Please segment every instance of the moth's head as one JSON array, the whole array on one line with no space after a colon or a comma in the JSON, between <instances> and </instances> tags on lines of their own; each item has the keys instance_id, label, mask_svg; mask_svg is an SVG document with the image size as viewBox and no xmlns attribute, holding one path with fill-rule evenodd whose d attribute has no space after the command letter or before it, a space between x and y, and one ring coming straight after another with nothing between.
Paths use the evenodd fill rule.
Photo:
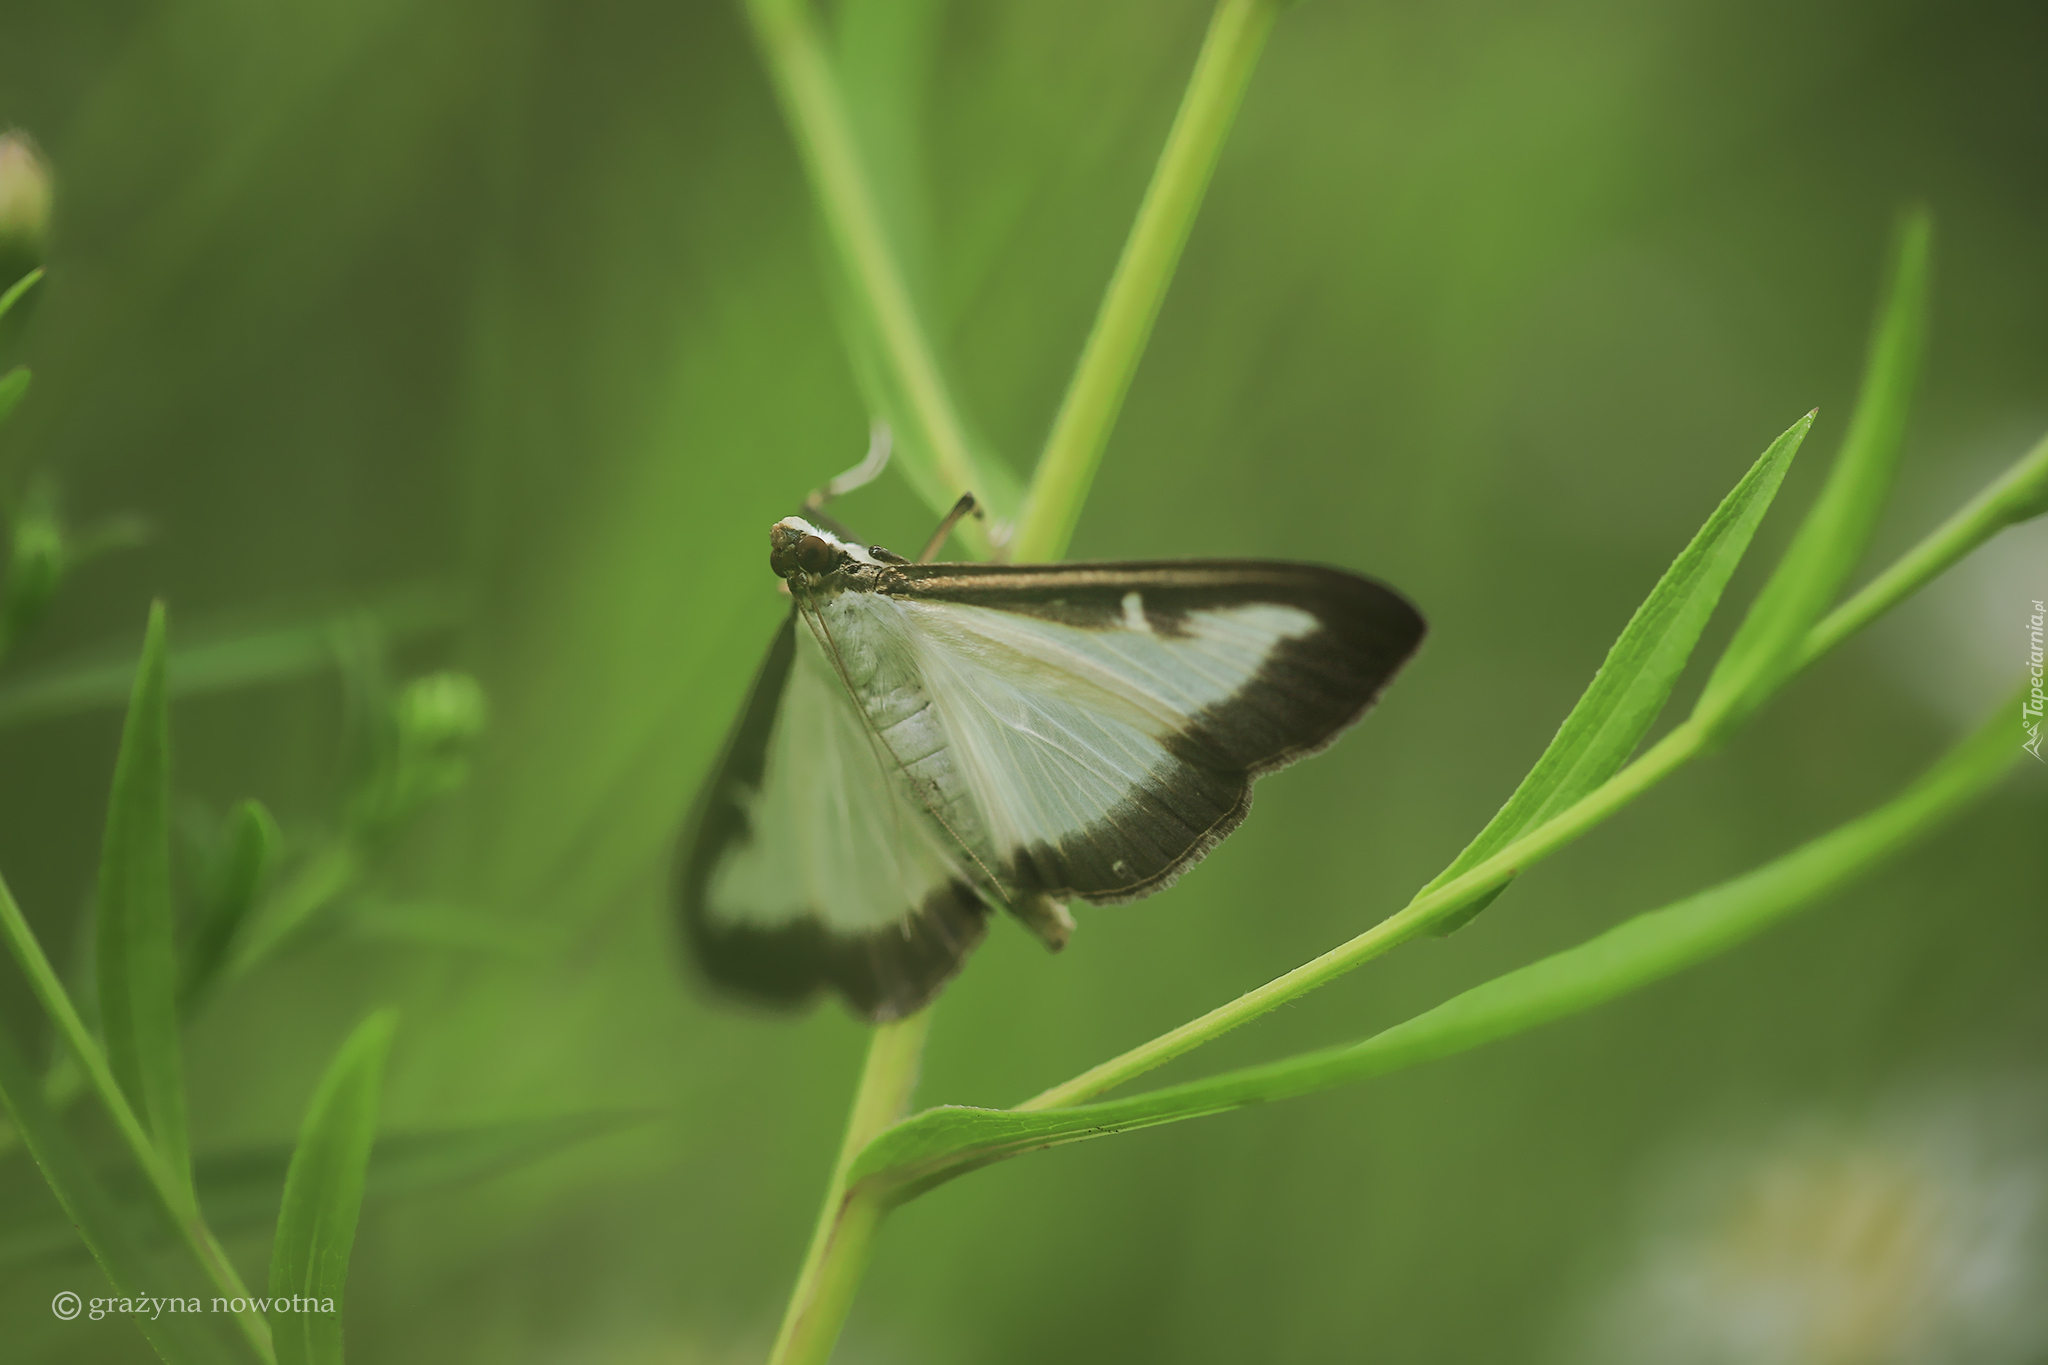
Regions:
<instances>
[{"instance_id":1,"label":"moth's head","mask_svg":"<svg viewBox=\"0 0 2048 1365\"><path fill-rule=\"evenodd\" d=\"M800 517L791 516L776 523L770 529L770 565L773 572L785 580L800 574L815 578L826 574L850 561L873 562L865 554Z\"/></svg>"}]
</instances>

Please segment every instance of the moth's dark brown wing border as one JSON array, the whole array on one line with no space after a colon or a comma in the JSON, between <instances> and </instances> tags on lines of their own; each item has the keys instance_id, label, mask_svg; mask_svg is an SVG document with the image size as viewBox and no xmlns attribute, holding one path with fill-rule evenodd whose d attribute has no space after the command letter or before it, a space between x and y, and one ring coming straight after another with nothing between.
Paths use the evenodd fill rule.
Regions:
<instances>
[{"instance_id":1,"label":"moth's dark brown wing border","mask_svg":"<svg viewBox=\"0 0 2048 1365\"><path fill-rule=\"evenodd\" d=\"M1100 821L1053 844L1040 843L1015 851L1010 871L1019 889L1107 905L1137 899L1167 886L1244 820L1254 779L1326 748L1363 715L1423 640L1427 626L1418 611L1392 588L1343 570L1281 561L1222 560L1032 565L934 564L891 568L877 590L912 600L961 603L1030 615L1084 629L1125 630L1129 595L1137 592L1147 627L1164 637L1181 633L1191 612L1266 602L1298 608L1317 620L1315 632L1282 642L1250 681L1221 703L1209 706L1168 742L1169 761Z\"/></svg>"},{"instance_id":2,"label":"moth's dark brown wing border","mask_svg":"<svg viewBox=\"0 0 2048 1365\"><path fill-rule=\"evenodd\" d=\"M709 887L721 856L731 843L753 837L743 798L762 788L771 734L795 658L797 617L793 611L776 635L712 776L702 789L680 840L679 896L683 929L694 961L714 986L756 1002L784 1008L803 1007L826 987L834 987L854 1013L874 1023L910 1015L930 1001L985 935L988 910L970 886L956 882L935 890L901 920L860 935L833 934L814 910L774 928L717 919L708 903Z\"/></svg>"}]
</instances>

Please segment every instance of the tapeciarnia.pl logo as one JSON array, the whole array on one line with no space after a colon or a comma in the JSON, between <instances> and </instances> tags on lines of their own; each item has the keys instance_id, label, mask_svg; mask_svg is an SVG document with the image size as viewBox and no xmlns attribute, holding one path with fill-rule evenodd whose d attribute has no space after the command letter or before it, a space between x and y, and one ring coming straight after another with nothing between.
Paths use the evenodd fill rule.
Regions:
<instances>
[{"instance_id":1,"label":"tapeciarnia.pl logo","mask_svg":"<svg viewBox=\"0 0 2048 1365\"><path fill-rule=\"evenodd\" d=\"M2022 746L2038 760L2048 762L2042 755L2042 719L2044 710L2044 679L2044 623L2048 623L2048 604L2035 599L2029 625L2030 647L2027 664L2030 680L2029 692L2023 702L2022 722L2027 736Z\"/></svg>"}]
</instances>

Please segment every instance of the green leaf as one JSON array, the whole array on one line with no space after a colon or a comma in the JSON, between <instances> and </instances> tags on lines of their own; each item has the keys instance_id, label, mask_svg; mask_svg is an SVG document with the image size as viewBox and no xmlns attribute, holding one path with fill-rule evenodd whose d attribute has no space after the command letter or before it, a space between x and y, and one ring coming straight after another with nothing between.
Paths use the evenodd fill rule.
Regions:
<instances>
[{"instance_id":1,"label":"green leaf","mask_svg":"<svg viewBox=\"0 0 2048 1365\"><path fill-rule=\"evenodd\" d=\"M1892 802L1741 877L1629 921L1578 946L1487 982L1365 1040L1120 1100L1057 1109L1004 1111L951 1107L928 1110L882 1133L856 1158L848 1183L870 1181L896 1203L974 1168L1025 1152L1298 1096L1461 1052L1595 1006L1725 951L1877 865L1987 791L2017 759L2010 707L2001 706L1992 719Z\"/></svg>"},{"instance_id":2,"label":"green leaf","mask_svg":"<svg viewBox=\"0 0 2048 1365\"><path fill-rule=\"evenodd\" d=\"M168 701L165 679L166 629L163 604L152 605L114 775L98 877L96 948L100 1011L109 1065L175 1179L190 1183L189 1161L179 1052L176 963L170 875Z\"/></svg>"},{"instance_id":3,"label":"green leaf","mask_svg":"<svg viewBox=\"0 0 2048 1365\"><path fill-rule=\"evenodd\" d=\"M62 1221L55 1231L68 1241L81 1240L105 1274L114 1298L167 1297L176 1292L186 1304L204 1288L190 1283L193 1278L145 1251L142 1220L121 1208L95 1177L40 1094L40 1083L9 1035L0 1030L0 1102L62 1209ZM209 1328L207 1317L180 1311L129 1315L162 1360L174 1365L196 1365L232 1359ZM170 1241L172 1233L159 1231L157 1241Z\"/></svg>"},{"instance_id":4,"label":"green leaf","mask_svg":"<svg viewBox=\"0 0 2048 1365\"><path fill-rule=\"evenodd\" d=\"M396 1023L396 1013L388 1010L372 1015L345 1041L320 1083L306 1117L287 1174L275 1238L269 1288L273 1298L295 1300L294 1305L274 1304L268 1313L273 1329L278 1365L339 1365L343 1359L342 1314L345 1283L374 1136L381 1079Z\"/></svg>"},{"instance_id":5,"label":"green leaf","mask_svg":"<svg viewBox=\"0 0 2048 1365\"><path fill-rule=\"evenodd\" d=\"M98 1043L89 1034L4 880L0 877L0 929L34 993L102 1101L131 1157L148 1181L155 1203L174 1223L176 1232L219 1293L232 1301L247 1301L247 1289L199 1213L187 1170L174 1171L130 1103ZM257 1313L245 1307L234 1311L238 1326L261 1358L271 1361L268 1326Z\"/></svg>"},{"instance_id":6,"label":"green leaf","mask_svg":"<svg viewBox=\"0 0 2048 1365\"><path fill-rule=\"evenodd\" d=\"M24 366L16 366L0 378L0 423L5 423L28 392L31 380L31 371Z\"/></svg>"},{"instance_id":7,"label":"green leaf","mask_svg":"<svg viewBox=\"0 0 2048 1365\"><path fill-rule=\"evenodd\" d=\"M1000 465L985 458L969 431L917 303L864 158L835 63L808 0L747 0L745 8L814 190L826 234L838 257L853 317L870 340L881 365L868 378L886 378L882 387L901 401L890 405L889 416L903 442L904 473L936 511L943 511L965 490L988 499L999 517L1015 509L999 500L1012 485L994 472ZM959 528L964 540L980 554L989 549L986 531L970 521Z\"/></svg>"},{"instance_id":8,"label":"green leaf","mask_svg":"<svg viewBox=\"0 0 2048 1365\"><path fill-rule=\"evenodd\" d=\"M1427 894L1492 856L1524 833L1572 805L1620 770L1660 714L1730 579L1773 500L1814 418L1810 412L1779 437L1739 481L1653 588L1611 648L1603 664L1540 758L1502 808L1446 869L1417 894ZM1432 933L1448 934L1478 914L1505 888L1505 884L1434 927Z\"/></svg>"},{"instance_id":9,"label":"green leaf","mask_svg":"<svg viewBox=\"0 0 2048 1365\"><path fill-rule=\"evenodd\" d=\"M252 799L241 802L228 816L224 850L211 877L199 924L185 956L180 999L187 1006L202 995L226 963L230 947L257 900L280 854L283 838L276 823L263 804Z\"/></svg>"},{"instance_id":10,"label":"green leaf","mask_svg":"<svg viewBox=\"0 0 2048 1365\"><path fill-rule=\"evenodd\" d=\"M378 1136L365 1177L364 1197L368 1202L486 1178L545 1160L582 1144L653 1120L655 1114L633 1111L602 1111ZM275 1227L293 1148L280 1144L195 1158L194 1181L209 1224L219 1232ZM16 1269L73 1254L78 1243L70 1220L54 1208L44 1217L11 1217L0 1235L0 1268ZM147 1187L126 1170L104 1173L105 1186L119 1204L148 1200ZM174 1235L164 1230L154 1235L167 1239Z\"/></svg>"},{"instance_id":11,"label":"green leaf","mask_svg":"<svg viewBox=\"0 0 2048 1365\"><path fill-rule=\"evenodd\" d=\"M452 596L433 587L417 587L364 610L324 616L262 629L216 629L210 638L193 640L174 651L169 660L169 688L174 698L222 692L324 672L335 665L339 640L366 617L397 639L445 627L456 618ZM121 651L98 651L93 655L20 678L0 691L0 727L42 720L118 704L129 692L137 665Z\"/></svg>"},{"instance_id":12,"label":"green leaf","mask_svg":"<svg viewBox=\"0 0 2048 1365\"><path fill-rule=\"evenodd\" d=\"M29 271L13 283L4 293L0 293L0 317L4 317L27 291L43 278L44 272L40 267Z\"/></svg>"},{"instance_id":13,"label":"green leaf","mask_svg":"<svg viewBox=\"0 0 2048 1365\"><path fill-rule=\"evenodd\" d=\"M1927 213L1919 210L1903 221L1873 334L1857 403L1842 446L1821 494L1710 676L1695 715L1718 730L1737 723L1796 670L1805 636L1834 599L1865 552L1895 480L1907 420L1924 348L1930 279L1932 228Z\"/></svg>"}]
</instances>

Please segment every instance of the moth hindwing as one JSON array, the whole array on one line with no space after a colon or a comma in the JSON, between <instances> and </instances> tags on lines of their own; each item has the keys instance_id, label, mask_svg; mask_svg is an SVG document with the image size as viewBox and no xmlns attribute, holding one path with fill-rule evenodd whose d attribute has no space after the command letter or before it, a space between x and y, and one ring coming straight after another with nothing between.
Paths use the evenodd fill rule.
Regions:
<instances>
[{"instance_id":1,"label":"moth hindwing","mask_svg":"<svg viewBox=\"0 0 2048 1365\"><path fill-rule=\"evenodd\" d=\"M1166 887L1244 819L1254 778L1323 749L1360 717L1424 637L1423 618L1392 589L1339 569L1274 561L1216 560L1028 565L910 564L789 517L771 529L771 564L794 601L685 831L681 887L683 922L695 958L714 982L766 1002L800 1003L829 986L863 1019L893 1020L926 1005L983 937L991 910L1008 909L1055 948L1071 926L1064 902L1128 902Z\"/></svg>"}]
</instances>

